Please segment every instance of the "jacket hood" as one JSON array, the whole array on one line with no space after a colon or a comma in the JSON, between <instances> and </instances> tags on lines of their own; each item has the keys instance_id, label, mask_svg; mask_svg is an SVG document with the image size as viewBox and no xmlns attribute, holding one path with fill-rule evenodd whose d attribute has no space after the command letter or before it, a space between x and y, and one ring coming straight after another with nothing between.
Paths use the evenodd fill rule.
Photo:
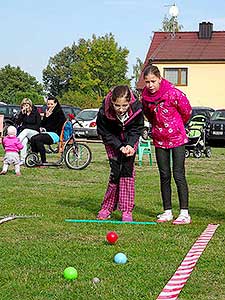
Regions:
<instances>
[{"instance_id":1,"label":"jacket hood","mask_svg":"<svg viewBox=\"0 0 225 300\"><path fill-rule=\"evenodd\" d=\"M111 100L112 95L112 91L111 91L106 95L104 103L104 111L105 115L108 119L115 120L116 118L116 114L114 109L113 108ZM134 103L136 100L131 90L130 89L131 97L130 104ZM131 105L128 111L129 117L132 114Z\"/></svg>"},{"instance_id":2,"label":"jacket hood","mask_svg":"<svg viewBox=\"0 0 225 300\"><path fill-rule=\"evenodd\" d=\"M174 87L172 83L171 83L167 80L163 78L160 84L159 90L152 94L148 89L149 88L145 87L144 88L142 92L142 98L147 101L152 102L156 102L162 99L163 95L169 90L173 87Z\"/></svg>"}]
</instances>

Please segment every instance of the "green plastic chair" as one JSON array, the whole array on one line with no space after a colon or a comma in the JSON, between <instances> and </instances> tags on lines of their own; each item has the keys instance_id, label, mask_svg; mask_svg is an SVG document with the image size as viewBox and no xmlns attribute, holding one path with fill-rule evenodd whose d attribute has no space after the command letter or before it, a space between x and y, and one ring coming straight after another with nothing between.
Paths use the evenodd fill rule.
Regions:
<instances>
[{"instance_id":1,"label":"green plastic chair","mask_svg":"<svg viewBox=\"0 0 225 300\"><path fill-rule=\"evenodd\" d=\"M146 154L149 156L149 163L151 167L152 165L152 157L151 144L150 139L145 140L147 139L140 138L138 146L138 152L137 150L138 156L138 165L142 167L143 155Z\"/></svg>"}]
</instances>

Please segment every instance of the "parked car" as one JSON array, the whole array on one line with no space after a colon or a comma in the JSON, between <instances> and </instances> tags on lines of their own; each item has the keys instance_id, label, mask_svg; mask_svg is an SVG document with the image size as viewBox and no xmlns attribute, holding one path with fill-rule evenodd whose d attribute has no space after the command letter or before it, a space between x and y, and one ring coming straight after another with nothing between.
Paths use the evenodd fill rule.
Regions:
<instances>
[{"instance_id":1,"label":"parked car","mask_svg":"<svg viewBox=\"0 0 225 300\"><path fill-rule=\"evenodd\" d=\"M212 115L215 110L216 109L210 108L212 107L197 106L196 107L192 107L192 117L199 114L202 115L206 116L208 118L206 119L210 119Z\"/></svg>"},{"instance_id":2,"label":"parked car","mask_svg":"<svg viewBox=\"0 0 225 300\"><path fill-rule=\"evenodd\" d=\"M99 110L98 108L94 109L85 109L78 113L78 114L75 119L76 120L73 126L75 133L77 137L94 138L98 138L96 122L97 114Z\"/></svg>"},{"instance_id":3,"label":"parked car","mask_svg":"<svg viewBox=\"0 0 225 300\"><path fill-rule=\"evenodd\" d=\"M207 126L208 143L212 146L220 146L225 147L225 109L219 109L214 112Z\"/></svg>"},{"instance_id":4,"label":"parked car","mask_svg":"<svg viewBox=\"0 0 225 300\"><path fill-rule=\"evenodd\" d=\"M3 133L5 135L7 127L10 125L15 125L15 121L18 114L20 110L20 105L8 104L9 105L1 104L0 105L0 114L5 116L4 117L3 126L4 126Z\"/></svg>"},{"instance_id":5,"label":"parked car","mask_svg":"<svg viewBox=\"0 0 225 300\"><path fill-rule=\"evenodd\" d=\"M187 129L189 125L192 120L192 118L196 116L197 115L204 115L202 116L206 117L206 124L208 124L209 120L210 120L212 115L215 110L214 109L210 107L199 106L195 106L193 107L192 108L192 112L191 116L189 120L185 125L185 126Z\"/></svg>"}]
</instances>

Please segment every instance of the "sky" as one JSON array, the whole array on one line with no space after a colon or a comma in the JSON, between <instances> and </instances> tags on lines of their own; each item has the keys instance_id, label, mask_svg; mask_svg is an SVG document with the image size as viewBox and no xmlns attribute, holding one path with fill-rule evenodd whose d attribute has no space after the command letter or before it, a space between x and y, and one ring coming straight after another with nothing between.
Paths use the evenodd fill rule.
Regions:
<instances>
[{"instance_id":1,"label":"sky","mask_svg":"<svg viewBox=\"0 0 225 300\"><path fill-rule=\"evenodd\" d=\"M108 33L112 33L118 45L129 50L128 62L129 66L129 71L128 75L132 75L132 69L136 62L137 57L144 61L154 32L159 30L162 26L162 21L169 11L170 5L176 4L179 10L178 22L183 25L183 31L198 31L199 23L203 21L209 21L213 23L213 30L225 30L225 0L187 0L183 1L157 0L152 1L147 0L56 0L0 0L0 36L1 40L0 51L0 69L9 64L12 66L18 66L24 71L35 77L38 81L42 82L42 71L47 65L50 57L54 56L64 48L78 42L80 38L91 39L93 34L97 36L103 36Z\"/></svg>"}]
</instances>

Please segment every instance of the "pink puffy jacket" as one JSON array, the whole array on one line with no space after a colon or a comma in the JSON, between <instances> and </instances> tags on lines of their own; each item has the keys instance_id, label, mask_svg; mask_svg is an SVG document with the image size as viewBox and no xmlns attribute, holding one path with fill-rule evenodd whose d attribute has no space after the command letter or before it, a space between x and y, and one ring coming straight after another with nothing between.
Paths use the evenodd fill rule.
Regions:
<instances>
[{"instance_id":1,"label":"pink puffy jacket","mask_svg":"<svg viewBox=\"0 0 225 300\"><path fill-rule=\"evenodd\" d=\"M23 146L20 141L16 136L9 136L7 135L3 140L3 147L4 145L5 152L18 152L23 149Z\"/></svg>"},{"instance_id":2,"label":"pink puffy jacket","mask_svg":"<svg viewBox=\"0 0 225 300\"><path fill-rule=\"evenodd\" d=\"M172 148L180 146L188 142L188 139L185 130L184 124L186 124L190 117L192 109L190 104L187 98L184 93L174 87L170 82L165 79L162 79L159 90L152 95L146 87L142 90L142 99L143 109L144 113L148 120L152 125L152 133L153 143L155 147L162 148Z\"/></svg>"}]
</instances>

